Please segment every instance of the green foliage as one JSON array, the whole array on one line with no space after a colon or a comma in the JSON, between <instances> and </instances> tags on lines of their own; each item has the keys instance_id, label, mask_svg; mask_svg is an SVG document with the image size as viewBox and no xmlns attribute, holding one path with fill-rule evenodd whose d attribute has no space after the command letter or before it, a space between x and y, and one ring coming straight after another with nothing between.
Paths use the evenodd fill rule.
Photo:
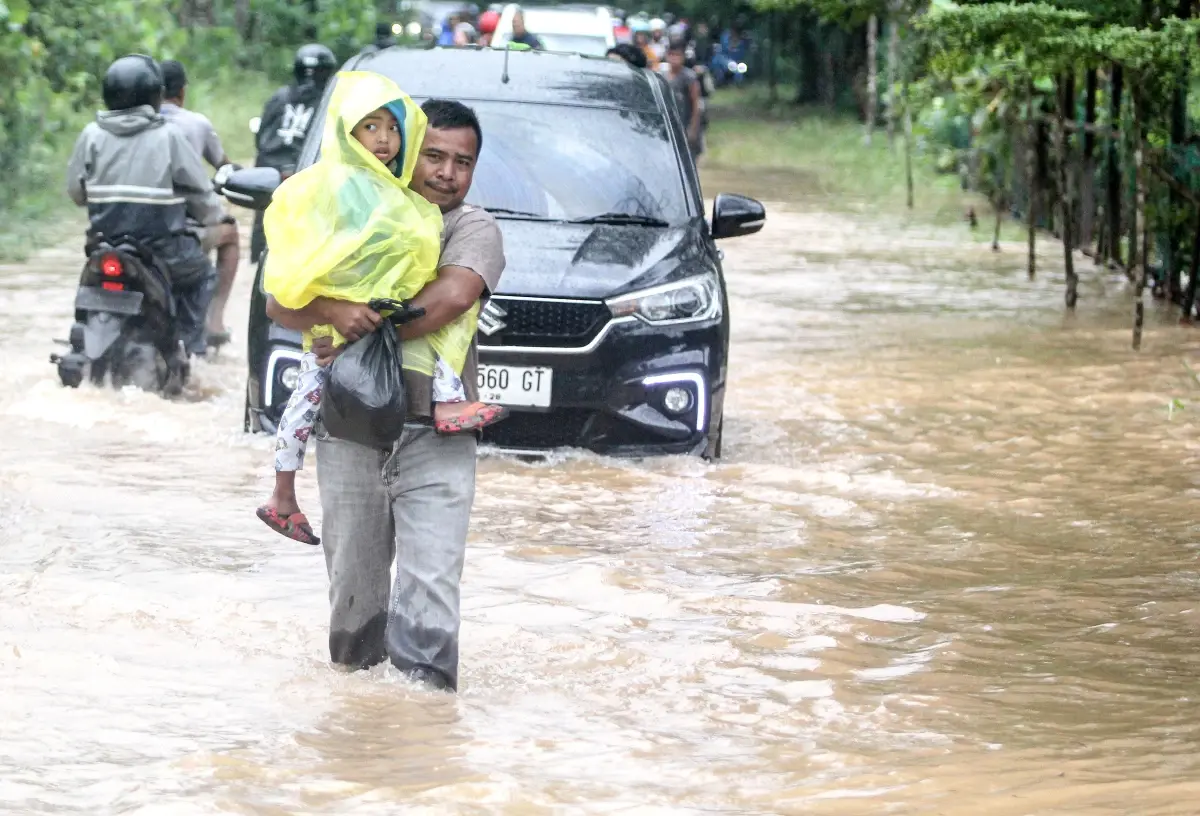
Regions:
<instances>
[{"instance_id":1,"label":"green foliage","mask_svg":"<svg viewBox=\"0 0 1200 816\"><path fill-rule=\"evenodd\" d=\"M346 59L371 39L375 16L374 0L205 0L105 0L101 5L85 0L0 0L0 76L5 77L0 97L0 224L9 229L15 216L42 218L42 190L59 190L65 149L94 110L101 106L100 84L104 71L115 58L128 53L145 53L158 59L177 58L186 63L193 86L219 83L238 96L236 100L214 100L213 109L260 107L271 89L261 80L248 80L255 96L244 97L245 73L268 74L278 83L290 76L291 56L297 46L310 41L323 41Z\"/></svg>"},{"instance_id":2,"label":"green foliage","mask_svg":"<svg viewBox=\"0 0 1200 816\"><path fill-rule=\"evenodd\" d=\"M935 55L934 69L950 75L979 60L1014 58L1023 64L1029 72L1054 74L1067 70L1080 70L1116 62L1145 76L1157 75L1175 76L1200 54L1197 49L1200 21L1164 16L1154 25L1135 26L1124 22L1129 19L1132 3L1073 0L1069 2L1010 2L963 5L945 4L922 17L917 24Z\"/></svg>"},{"instance_id":3,"label":"green foliage","mask_svg":"<svg viewBox=\"0 0 1200 816\"><path fill-rule=\"evenodd\" d=\"M767 195L791 198L799 193L820 200L823 207L890 214L905 211L905 168L882 139L867 147L862 140L859 123L851 116L834 115L784 102L772 104L762 87L742 91L720 90L712 101L713 124L704 169L711 182L730 174L736 179L755 175ZM956 178L937 173L931 161L920 161L915 168L918 191L916 219L949 224L961 220L963 195ZM779 193L772 192L772 185L778 185Z\"/></svg>"}]
</instances>

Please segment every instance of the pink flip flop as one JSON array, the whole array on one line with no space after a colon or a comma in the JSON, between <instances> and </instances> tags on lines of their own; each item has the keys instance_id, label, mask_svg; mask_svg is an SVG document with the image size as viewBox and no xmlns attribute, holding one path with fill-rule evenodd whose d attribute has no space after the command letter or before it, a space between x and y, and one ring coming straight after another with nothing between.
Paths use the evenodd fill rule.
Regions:
<instances>
[{"instance_id":1,"label":"pink flip flop","mask_svg":"<svg viewBox=\"0 0 1200 816\"><path fill-rule=\"evenodd\" d=\"M503 420L509 415L509 409L504 406L480 403L474 403L466 407L470 410L452 418L435 422L436 433L443 435L451 435L479 430Z\"/></svg>"},{"instance_id":2,"label":"pink flip flop","mask_svg":"<svg viewBox=\"0 0 1200 816\"><path fill-rule=\"evenodd\" d=\"M256 514L268 527L286 537L299 542L315 546L320 544L320 538L316 536L305 515L300 512L294 513L286 517L282 516L274 509L264 505L257 509Z\"/></svg>"}]
</instances>

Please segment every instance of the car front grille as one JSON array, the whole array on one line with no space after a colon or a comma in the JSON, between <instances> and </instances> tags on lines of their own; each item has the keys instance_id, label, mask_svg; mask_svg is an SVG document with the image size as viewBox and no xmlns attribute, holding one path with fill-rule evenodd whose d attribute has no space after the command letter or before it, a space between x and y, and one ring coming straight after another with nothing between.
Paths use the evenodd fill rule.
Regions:
<instances>
[{"instance_id":1,"label":"car front grille","mask_svg":"<svg viewBox=\"0 0 1200 816\"><path fill-rule=\"evenodd\" d=\"M579 446L586 423L594 415L586 409L559 409L549 413L513 411L507 418L482 432L482 442L505 448L539 450Z\"/></svg>"},{"instance_id":2,"label":"car front grille","mask_svg":"<svg viewBox=\"0 0 1200 816\"><path fill-rule=\"evenodd\" d=\"M611 317L611 312L604 303L596 301L533 299L505 296L496 296L491 298L480 321L479 344L485 346L497 347L512 346L576 348L587 346L602 330ZM497 327L489 335L489 327Z\"/></svg>"},{"instance_id":3,"label":"car front grille","mask_svg":"<svg viewBox=\"0 0 1200 816\"><path fill-rule=\"evenodd\" d=\"M545 412L513 410L507 418L481 432L481 443L504 449L530 450L547 450L559 448L584 448L602 452L623 447L649 447L678 444L680 440L666 438L606 412L582 408L560 408Z\"/></svg>"}]
</instances>

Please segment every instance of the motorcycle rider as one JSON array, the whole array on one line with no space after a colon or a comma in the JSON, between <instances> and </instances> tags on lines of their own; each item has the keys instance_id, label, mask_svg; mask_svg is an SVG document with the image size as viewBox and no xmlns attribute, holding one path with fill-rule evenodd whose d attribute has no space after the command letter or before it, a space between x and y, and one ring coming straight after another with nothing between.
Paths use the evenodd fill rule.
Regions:
<instances>
[{"instance_id":1,"label":"motorcycle rider","mask_svg":"<svg viewBox=\"0 0 1200 816\"><path fill-rule=\"evenodd\" d=\"M176 60L165 60L160 63L164 84L164 98L161 108L162 115L171 124L181 129L193 146L221 177L237 167L228 157L210 120L202 114L188 109L185 104L188 82L184 66ZM230 341L230 333L224 324L224 312L236 277L240 254L237 222L231 215L225 215L218 227L206 229L195 223L189 224L197 234L206 253L217 251L218 286L210 307L208 319L208 344L216 349Z\"/></svg>"},{"instance_id":2,"label":"motorcycle rider","mask_svg":"<svg viewBox=\"0 0 1200 816\"><path fill-rule=\"evenodd\" d=\"M256 166L275 167L285 179L294 172L308 131L327 84L336 71L337 59L327 46L313 43L302 46L296 52L293 63L294 84L279 89L269 100L264 107L256 137ZM251 259L257 262L265 245L262 223L262 212L256 218L251 240Z\"/></svg>"},{"instance_id":3,"label":"motorcycle rider","mask_svg":"<svg viewBox=\"0 0 1200 816\"><path fill-rule=\"evenodd\" d=\"M88 208L91 235L101 234L110 239L125 235L138 239L162 261L171 284L177 312L178 327L188 353L202 356L206 351L206 317L218 277L196 234L188 230L188 218L208 229L219 224L224 213L203 166L202 159L179 128L169 126L160 113L163 94L163 76L156 62L147 55L133 54L119 58L107 69L101 86L105 107L78 137L67 170L67 191L74 203Z\"/></svg>"},{"instance_id":4,"label":"motorcycle rider","mask_svg":"<svg viewBox=\"0 0 1200 816\"><path fill-rule=\"evenodd\" d=\"M367 45L360 51L360 55L368 55L381 51L398 44L394 34L392 24L385 22L378 22L375 27L375 34L373 42Z\"/></svg>"},{"instance_id":5,"label":"motorcycle rider","mask_svg":"<svg viewBox=\"0 0 1200 816\"><path fill-rule=\"evenodd\" d=\"M653 51L656 61L660 64L666 61L667 49L669 42L667 35L667 26L666 21L661 18L654 18L649 22L650 36L649 47Z\"/></svg>"}]
</instances>

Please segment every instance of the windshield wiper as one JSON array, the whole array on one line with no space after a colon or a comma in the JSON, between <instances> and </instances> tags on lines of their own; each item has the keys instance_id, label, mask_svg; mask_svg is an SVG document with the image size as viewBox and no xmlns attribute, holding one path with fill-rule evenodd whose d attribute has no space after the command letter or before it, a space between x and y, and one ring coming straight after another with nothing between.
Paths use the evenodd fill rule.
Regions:
<instances>
[{"instance_id":1,"label":"windshield wiper","mask_svg":"<svg viewBox=\"0 0 1200 816\"><path fill-rule=\"evenodd\" d=\"M550 221L555 220L547 216L536 213L502 208L498 208L484 207L485 211L498 216L505 216L511 219L542 221Z\"/></svg>"},{"instance_id":2,"label":"windshield wiper","mask_svg":"<svg viewBox=\"0 0 1200 816\"><path fill-rule=\"evenodd\" d=\"M626 213L618 213L614 212L584 218L572 219L567 223L578 224L610 224L637 225L657 227L669 227L669 223L661 219L642 215Z\"/></svg>"}]
</instances>

